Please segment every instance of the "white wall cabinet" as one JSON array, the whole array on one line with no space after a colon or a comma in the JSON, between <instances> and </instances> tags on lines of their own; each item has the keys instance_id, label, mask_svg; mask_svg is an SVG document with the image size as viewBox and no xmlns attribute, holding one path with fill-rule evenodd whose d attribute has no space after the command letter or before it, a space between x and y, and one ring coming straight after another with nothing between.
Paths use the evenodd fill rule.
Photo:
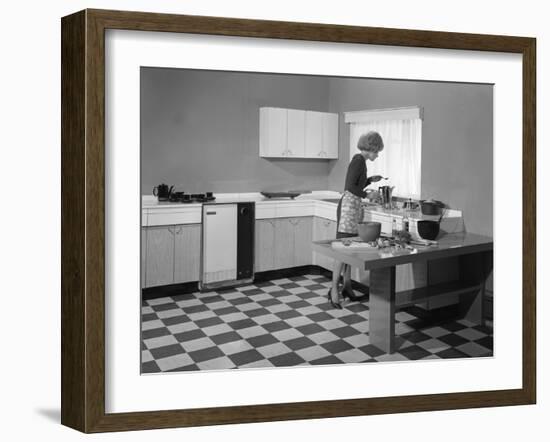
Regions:
<instances>
[{"instance_id":1,"label":"white wall cabinet","mask_svg":"<svg viewBox=\"0 0 550 442\"><path fill-rule=\"evenodd\" d=\"M311 158L321 158L321 154L323 149L323 113L312 111L305 111L305 151L307 156Z\"/></svg>"},{"instance_id":2,"label":"white wall cabinet","mask_svg":"<svg viewBox=\"0 0 550 442\"><path fill-rule=\"evenodd\" d=\"M260 108L260 156L265 157L284 157L288 156L287 139L287 125L288 114L287 109L277 108Z\"/></svg>"},{"instance_id":3,"label":"white wall cabinet","mask_svg":"<svg viewBox=\"0 0 550 442\"><path fill-rule=\"evenodd\" d=\"M338 114L305 110L287 109L282 108L262 107L260 111L260 157L284 158L338 159Z\"/></svg>"},{"instance_id":4,"label":"white wall cabinet","mask_svg":"<svg viewBox=\"0 0 550 442\"><path fill-rule=\"evenodd\" d=\"M322 148L321 155L323 158L334 159L338 159L338 124L339 118L338 114L330 113L323 113L323 127Z\"/></svg>"},{"instance_id":5,"label":"white wall cabinet","mask_svg":"<svg viewBox=\"0 0 550 442\"><path fill-rule=\"evenodd\" d=\"M288 109L287 112L287 156L302 158L306 156L305 147L305 133L304 129L305 123L305 112L300 110Z\"/></svg>"}]
</instances>

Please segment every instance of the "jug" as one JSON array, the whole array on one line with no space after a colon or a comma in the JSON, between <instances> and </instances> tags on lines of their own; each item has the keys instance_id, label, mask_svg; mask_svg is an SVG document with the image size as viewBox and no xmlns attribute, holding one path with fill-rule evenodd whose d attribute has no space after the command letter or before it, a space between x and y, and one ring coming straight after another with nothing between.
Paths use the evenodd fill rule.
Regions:
<instances>
[{"instance_id":1,"label":"jug","mask_svg":"<svg viewBox=\"0 0 550 442\"><path fill-rule=\"evenodd\" d=\"M160 201L164 201L168 200L171 194L174 187L175 186L169 186L163 183L153 188L153 195L158 197L159 202Z\"/></svg>"},{"instance_id":2,"label":"jug","mask_svg":"<svg viewBox=\"0 0 550 442\"><path fill-rule=\"evenodd\" d=\"M378 188L382 204L384 208L391 209L392 207L392 194L394 187L395 186L379 186L379 188Z\"/></svg>"}]
</instances>

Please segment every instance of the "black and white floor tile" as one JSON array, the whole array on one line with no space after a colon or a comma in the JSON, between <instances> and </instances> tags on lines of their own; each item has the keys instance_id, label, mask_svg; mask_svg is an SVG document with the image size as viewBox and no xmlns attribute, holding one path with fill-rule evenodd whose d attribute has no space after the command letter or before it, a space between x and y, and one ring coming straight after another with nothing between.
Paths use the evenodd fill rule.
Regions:
<instances>
[{"instance_id":1,"label":"black and white floor tile","mask_svg":"<svg viewBox=\"0 0 550 442\"><path fill-rule=\"evenodd\" d=\"M388 355L369 342L368 329L369 311L368 302L345 302L342 310L334 309L327 301L326 294L331 281L320 275L297 276L231 289L166 297L144 301L142 305L142 373L292 366L456 358L492 356L493 339L491 327L475 325L465 320L457 320L439 324L427 323L421 309L413 307L396 313L397 352Z\"/></svg>"}]
</instances>

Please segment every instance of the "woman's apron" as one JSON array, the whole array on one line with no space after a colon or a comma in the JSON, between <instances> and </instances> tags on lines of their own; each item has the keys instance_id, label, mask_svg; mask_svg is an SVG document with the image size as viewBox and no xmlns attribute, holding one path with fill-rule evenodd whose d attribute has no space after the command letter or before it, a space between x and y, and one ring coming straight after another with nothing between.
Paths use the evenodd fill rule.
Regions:
<instances>
[{"instance_id":1,"label":"woman's apron","mask_svg":"<svg viewBox=\"0 0 550 442\"><path fill-rule=\"evenodd\" d=\"M363 221L363 217L364 215L360 197L353 194L346 190L341 200L341 207L339 223L336 231L343 233L358 234L358 223Z\"/></svg>"}]
</instances>

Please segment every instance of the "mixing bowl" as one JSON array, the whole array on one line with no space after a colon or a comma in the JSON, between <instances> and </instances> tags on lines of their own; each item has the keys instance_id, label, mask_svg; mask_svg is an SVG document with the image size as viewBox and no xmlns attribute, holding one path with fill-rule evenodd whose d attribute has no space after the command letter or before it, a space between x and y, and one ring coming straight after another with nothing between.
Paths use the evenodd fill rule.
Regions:
<instances>
[{"instance_id":1,"label":"mixing bowl","mask_svg":"<svg viewBox=\"0 0 550 442\"><path fill-rule=\"evenodd\" d=\"M426 220L418 220L417 223L417 228L419 236L424 239L429 240L435 240L439 233L440 229L440 225L438 221Z\"/></svg>"},{"instance_id":2,"label":"mixing bowl","mask_svg":"<svg viewBox=\"0 0 550 442\"><path fill-rule=\"evenodd\" d=\"M363 222L358 224L358 233L361 239L366 242L374 241L378 239L380 235L381 229L381 222Z\"/></svg>"}]
</instances>

